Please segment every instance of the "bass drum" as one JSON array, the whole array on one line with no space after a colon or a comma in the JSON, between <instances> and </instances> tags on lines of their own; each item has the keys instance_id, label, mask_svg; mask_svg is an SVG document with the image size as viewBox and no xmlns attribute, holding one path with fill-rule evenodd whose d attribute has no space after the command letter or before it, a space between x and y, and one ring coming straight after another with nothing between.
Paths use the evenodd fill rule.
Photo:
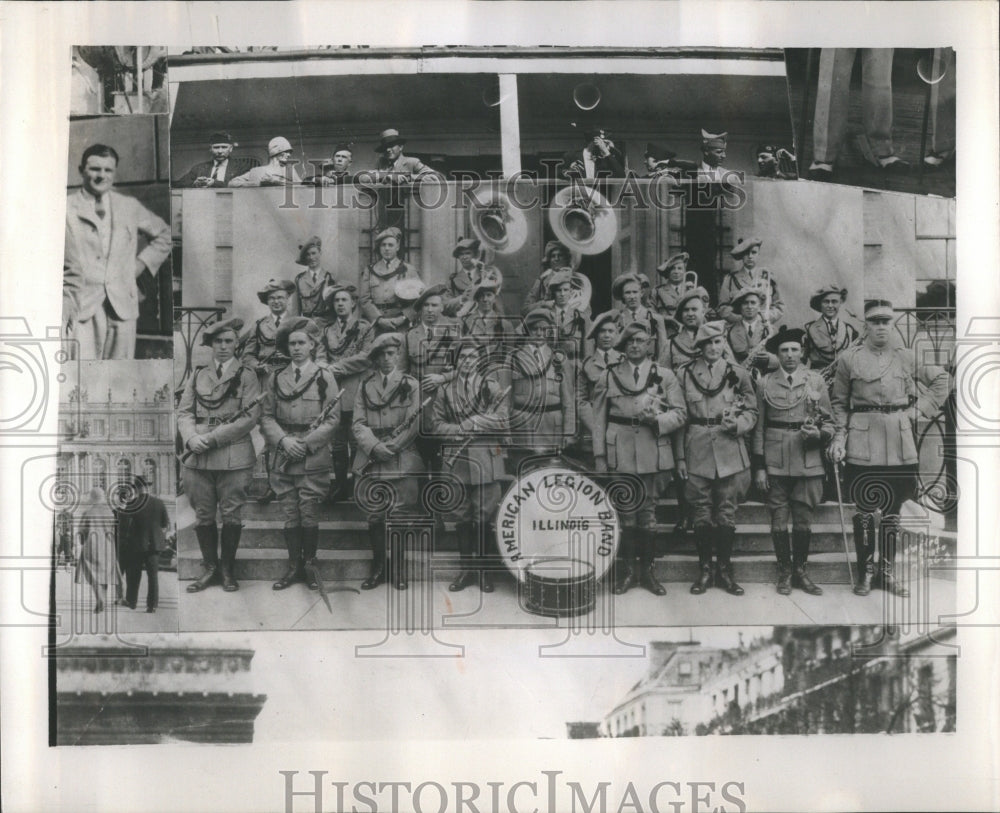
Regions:
<instances>
[{"instance_id":1,"label":"bass drum","mask_svg":"<svg viewBox=\"0 0 1000 813\"><path fill-rule=\"evenodd\" d=\"M578 559L552 557L533 560L524 570L525 579L521 584L521 605L528 611L535 614L552 617L571 617L586 614L594 609L596 601L596 579L594 565Z\"/></svg>"}]
</instances>

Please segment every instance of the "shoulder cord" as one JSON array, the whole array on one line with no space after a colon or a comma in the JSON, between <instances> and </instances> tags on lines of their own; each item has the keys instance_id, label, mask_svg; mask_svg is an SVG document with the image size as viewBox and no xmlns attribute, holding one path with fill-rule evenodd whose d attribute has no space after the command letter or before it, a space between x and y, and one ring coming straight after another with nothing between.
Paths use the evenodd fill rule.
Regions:
<instances>
[{"instance_id":1,"label":"shoulder cord","mask_svg":"<svg viewBox=\"0 0 1000 813\"><path fill-rule=\"evenodd\" d=\"M323 382L316 385L320 391L321 402L325 400L325 395L326 383L321 374L322 372L321 368L317 368L316 372L302 384L299 388L289 392L282 390L278 381L278 374L273 375L273 381L272 388L276 398L285 402L297 399L315 382L319 379ZM284 369L288 369L287 365Z\"/></svg>"},{"instance_id":2,"label":"shoulder cord","mask_svg":"<svg viewBox=\"0 0 1000 813\"><path fill-rule=\"evenodd\" d=\"M203 395L198 392L197 383L198 376L207 368L204 366L199 366L196 370L193 377L192 386L195 403L200 405L206 409L211 410L215 409L222 405L227 399L237 397L242 381L242 375L244 368L241 364L231 378L224 392L217 398L211 398Z\"/></svg>"}]
</instances>

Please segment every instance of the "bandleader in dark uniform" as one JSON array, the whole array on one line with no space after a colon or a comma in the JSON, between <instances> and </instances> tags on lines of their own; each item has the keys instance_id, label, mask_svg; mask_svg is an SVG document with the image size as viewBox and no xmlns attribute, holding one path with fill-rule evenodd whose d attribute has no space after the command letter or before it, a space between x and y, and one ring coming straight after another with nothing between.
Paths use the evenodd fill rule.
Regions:
<instances>
[{"instance_id":1,"label":"bandleader in dark uniform","mask_svg":"<svg viewBox=\"0 0 1000 813\"><path fill-rule=\"evenodd\" d=\"M824 472L823 449L833 436L832 411L825 383L819 374L801 366L803 330L793 329L781 331L767 342L767 351L778 356L779 368L763 377L757 388L758 420L753 434L752 453L756 485L766 495L771 518L771 530L778 567L777 592L787 596L795 586L814 596L823 592L806 574L814 508L822 500ZM792 524L791 540L788 531L789 512Z\"/></svg>"},{"instance_id":2,"label":"bandleader in dark uniform","mask_svg":"<svg viewBox=\"0 0 1000 813\"><path fill-rule=\"evenodd\" d=\"M319 327L307 317L295 317L279 328L276 340L278 350L289 356L291 362L268 382L259 426L272 451L271 486L280 500L284 515L284 533L289 562L285 575L272 585L274 590L282 590L302 578L308 572L308 587L317 590L318 508L327 491L332 464L330 443L340 417L339 405L330 411L326 406L338 396L338 385L330 371L316 364L314 357L321 335Z\"/></svg>"},{"instance_id":3,"label":"bandleader in dark uniform","mask_svg":"<svg viewBox=\"0 0 1000 813\"><path fill-rule=\"evenodd\" d=\"M198 592L221 579L226 592L239 589L233 573L242 527L242 510L256 457L249 433L258 421L260 406L255 406L245 415L231 422L226 421L248 406L259 394L259 381L255 372L234 358L238 334L243 326L243 320L234 318L211 325L203 331L202 342L212 348L213 358L209 365L197 367L187 382L178 407L177 426L185 450L193 453L183 464L182 482L196 516L195 530L203 558L204 574L186 588L188 592ZM222 515L221 544L216 523L217 511Z\"/></svg>"},{"instance_id":4,"label":"bandleader in dark uniform","mask_svg":"<svg viewBox=\"0 0 1000 813\"><path fill-rule=\"evenodd\" d=\"M948 372L937 366L915 366L912 350L891 345L892 304L886 300L868 300L865 306L866 335L862 343L849 347L838 356L831 396L836 432L828 453L834 462L845 461L844 478L850 497L860 510L854 517L854 536L859 571L854 593L866 596L873 585L904 597L910 592L895 576L893 568L900 527L899 512L903 502L916 496L918 457L914 433L915 421L914 406L918 414L932 416L948 398ZM872 505L872 494L885 498L882 505ZM885 517L877 530L875 516L880 512ZM918 379L927 387L924 393L918 393ZM880 559L876 573L875 552L878 547Z\"/></svg>"},{"instance_id":5,"label":"bandleader in dark uniform","mask_svg":"<svg viewBox=\"0 0 1000 813\"><path fill-rule=\"evenodd\" d=\"M750 377L743 368L723 358L725 343L722 322L703 323L695 339L701 353L700 357L681 368L677 376L684 394L689 422L675 436L675 455L679 476L686 481L685 495L693 511L694 534L699 556L700 575L691 588L692 594L703 594L713 583L712 555L716 557L714 582L732 595L743 595L743 588L734 580L731 556L734 543L736 510L750 483L750 462L743 437L753 429L757 419L757 404Z\"/></svg>"},{"instance_id":6,"label":"bandleader in dark uniform","mask_svg":"<svg viewBox=\"0 0 1000 813\"><path fill-rule=\"evenodd\" d=\"M623 517L622 542L616 567L614 593L621 594L637 583L656 595L664 595L666 591L657 580L653 568L656 553L655 520L655 474L673 470L674 463L671 435L686 422L686 410L683 393L674 374L665 367L649 360L647 347L652 337L643 324L636 322L626 326L616 347L626 357L608 368L597 382L593 403L595 468L599 471L626 472L639 476L644 493L641 503L635 512Z\"/></svg>"}]
</instances>

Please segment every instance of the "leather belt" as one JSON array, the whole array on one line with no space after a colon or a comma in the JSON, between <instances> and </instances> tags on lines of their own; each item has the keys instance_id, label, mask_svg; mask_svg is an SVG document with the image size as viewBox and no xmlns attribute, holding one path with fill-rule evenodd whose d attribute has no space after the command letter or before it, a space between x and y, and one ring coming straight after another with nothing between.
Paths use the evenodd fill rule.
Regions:
<instances>
[{"instance_id":1,"label":"leather belt","mask_svg":"<svg viewBox=\"0 0 1000 813\"><path fill-rule=\"evenodd\" d=\"M281 423L280 426L286 433L303 432L308 432L311 428L311 424L289 424Z\"/></svg>"},{"instance_id":2,"label":"leather belt","mask_svg":"<svg viewBox=\"0 0 1000 813\"><path fill-rule=\"evenodd\" d=\"M211 427L217 426L222 424L229 419L230 416L222 417L216 417L199 417L195 419L196 425L207 425Z\"/></svg>"},{"instance_id":3,"label":"leather belt","mask_svg":"<svg viewBox=\"0 0 1000 813\"><path fill-rule=\"evenodd\" d=\"M802 428L805 422L792 422L767 420L765 423L765 428L773 428L789 430L798 430Z\"/></svg>"},{"instance_id":4,"label":"leather belt","mask_svg":"<svg viewBox=\"0 0 1000 813\"><path fill-rule=\"evenodd\" d=\"M911 406L910 402L905 404L885 405L870 405L852 406L851 413L879 413L886 414L908 410Z\"/></svg>"},{"instance_id":5,"label":"leather belt","mask_svg":"<svg viewBox=\"0 0 1000 813\"><path fill-rule=\"evenodd\" d=\"M397 427L370 427L375 437L381 440L392 436L392 434L396 431Z\"/></svg>"},{"instance_id":6,"label":"leather belt","mask_svg":"<svg viewBox=\"0 0 1000 813\"><path fill-rule=\"evenodd\" d=\"M639 416L630 417L613 415L608 415L607 419L609 423L617 424L631 427L648 426L643 417Z\"/></svg>"},{"instance_id":7,"label":"leather belt","mask_svg":"<svg viewBox=\"0 0 1000 813\"><path fill-rule=\"evenodd\" d=\"M722 425L722 418L705 418L691 417L688 421L690 425L705 426L718 426Z\"/></svg>"}]
</instances>

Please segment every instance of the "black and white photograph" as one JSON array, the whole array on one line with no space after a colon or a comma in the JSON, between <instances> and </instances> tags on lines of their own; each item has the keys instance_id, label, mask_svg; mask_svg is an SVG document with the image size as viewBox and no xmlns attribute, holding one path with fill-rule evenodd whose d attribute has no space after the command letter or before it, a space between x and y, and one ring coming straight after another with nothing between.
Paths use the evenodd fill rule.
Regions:
<instances>
[{"instance_id":1,"label":"black and white photograph","mask_svg":"<svg viewBox=\"0 0 1000 813\"><path fill-rule=\"evenodd\" d=\"M178 631L174 420L170 359L148 362L82 362L78 380L66 380L60 393L60 437L54 486L53 599L57 646L88 634Z\"/></svg>"},{"instance_id":2,"label":"black and white photograph","mask_svg":"<svg viewBox=\"0 0 1000 813\"><path fill-rule=\"evenodd\" d=\"M173 307L167 131L167 116L135 115L131 116L74 116L70 122L62 308L62 332L79 360L171 359Z\"/></svg>"},{"instance_id":3,"label":"black and white photograph","mask_svg":"<svg viewBox=\"0 0 1000 813\"><path fill-rule=\"evenodd\" d=\"M490 811L992 809L990 678L996 671L995 535L997 282L996 209L997 6L955 3L456 3L146 4L14 3L4 8L2 168L2 267L37 269L33 279L3 275L0 314L0 493L8 494L0 552L4 809ZM67 156L66 169L37 166L37 195L12 197L31 151Z\"/></svg>"}]
</instances>

